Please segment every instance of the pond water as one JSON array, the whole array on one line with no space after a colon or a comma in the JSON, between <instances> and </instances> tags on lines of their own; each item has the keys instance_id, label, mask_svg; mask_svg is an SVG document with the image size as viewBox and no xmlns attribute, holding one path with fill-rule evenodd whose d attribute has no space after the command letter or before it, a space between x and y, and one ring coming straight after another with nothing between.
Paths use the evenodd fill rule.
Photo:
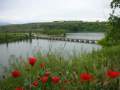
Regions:
<instances>
[{"instance_id":1,"label":"pond water","mask_svg":"<svg viewBox=\"0 0 120 90\"><path fill-rule=\"evenodd\" d=\"M78 38L83 39L95 40L99 40L103 38L104 36L104 34L102 33L67 33L67 38L71 38L80 39Z\"/></svg>"},{"instance_id":2,"label":"pond water","mask_svg":"<svg viewBox=\"0 0 120 90\"><path fill-rule=\"evenodd\" d=\"M0 64L7 65L8 63L9 58L14 55L17 57L23 56L22 57L26 58L31 55L38 51L42 51L46 52L46 53L51 51L52 52L56 52L54 53L59 54L63 56L65 55L69 56L67 55L73 55L74 51L76 51L76 53L87 53L93 51L91 50L96 50L101 49L101 46L96 44L89 44L73 42L58 41L54 41L38 39L34 39L30 40L17 42L14 42L6 44L0 44ZM72 38L87 39L91 39L95 40L95 39L99 40L103 38L104 36L104 34L102 33L68 33L66 37Z\"/></svg>"}]
</instances>

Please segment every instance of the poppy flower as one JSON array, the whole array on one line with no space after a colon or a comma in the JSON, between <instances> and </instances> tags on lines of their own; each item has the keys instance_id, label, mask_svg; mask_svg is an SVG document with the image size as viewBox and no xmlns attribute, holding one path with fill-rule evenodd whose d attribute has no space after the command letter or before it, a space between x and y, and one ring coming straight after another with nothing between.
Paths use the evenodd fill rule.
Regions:
<instances>
[{"instance_id":1,"label":"poppy flower","mask_svg":"<svg viewBox=\"0 0 120 90\"><path fill-rule=\"evenodd\" d=\"M46 71L44 75L45 76L47 76L48 77L51 73L52 72Z\"/></svg>"},{"instance_id":2,"label":"poppy flower","mask_svg":"<svg viewBox=\"0 0 120 90\"><path fill-rule=\"evenodd\" d=\"M107 72L107 76L111 78L118 78L116 77L120 76L120 72L112 71L113 70L108 70Z\"/></svg>"},{"instance_id":3,"label":"poppy flower","mask_svg":"<svg viewBox=\"0 0 120 90\"><path fill-rule=\"evenodd\" d=\"M29 57L29 64L33 66L36 62L38 60L34 57Z\"/></svg>"},{"instance_id":4,"label":"poppy flower","mask_svg":"<svg viewBox=\"0 0 120 90\"><path fill-rule=\"evenodd\" d=\"M60 79L58 76L53 76L51 79L53 84L55 84L59 83Z\"/></svg>"},{"instance_id":5,"label":"poppy flower","mask_svg":"<svg viewBox=\"0 0 120 90\"><path fill-rule=\"evenodd\" d=\"M35 87L37 87L39 84L37 80L35 81L31 84Z\"/></svg>"},{"instance_id":6,"label":"poppy flower","mask_svg":"<svg viewBox=\"0 0 120 90\"><path fill-rule=\"evenodd\" d=\"M42 78L41 76L41 81L44 85L48 80L48 77L47 76L43 76Z\"/></svg>"},{"instance_id":7,"label":"poppy flower","mask_svg":"<svg viewBox=\"0 0 120 90\"><path fill-rule=\"evenodd\" d=\"M83 81L90 81L92 79L92 75L88 73L84 73L80 74L80 79Z\"/></svg>"},{"instance_id":8,"label":"poppy flower","mask_svg":"<svg viewBox=\"0 0 120 90\"><path fill-rule=\"evenodd\" d=\"M16 87L15 90L24 90L23 87Z\"/></svg>"},{"instance_id":9,"label":"poppy flower","mask_svg":"<svg viewBox=\"0 0 120 90\"><path fill-rule=\"evenodd\" d=\"M40 66L42 68L46 67L45 66L45 63L41 63Z\"/></svg>"},{"instance_id":10,"label":"poppy flower","mask_svg":"<svg viewBox=\"0 0 120 90\"><path fill-rule=\"evenodd\" d=\"M16 70L15 70L11 73L12 75L12 77L16 78L21 76L21 75L20 71Z\"/></svg>"}]
</instances>

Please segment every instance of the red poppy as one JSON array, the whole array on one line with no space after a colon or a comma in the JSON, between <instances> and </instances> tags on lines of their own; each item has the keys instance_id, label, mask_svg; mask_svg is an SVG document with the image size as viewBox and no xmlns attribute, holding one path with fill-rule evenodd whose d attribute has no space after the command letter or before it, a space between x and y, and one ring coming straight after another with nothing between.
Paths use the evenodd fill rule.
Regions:
<instances>
[{"instance_id":1,"label":"red poppy","mask_svg":"<svg viewBox=\"0 0 120 90\"><path fill-rule=\"evenodd\" d=\"M46 67L45 66L45 63L41 63L40 66L42 68Z\"/></svg>"},{"instance_id":2,"label":"red poppy","mask_svg":"<svg viewBox=\"0 0 120 90\"><path fill-rule=\"evenodd\" d=\"M35 87L36 87L40 84L39 83L37 80L35 81L31 84Z\"/></svg>"},{"instance_id":3,"label":"red poppy","mask_svg":"<svg viewBox=\"0 0 120 90\"><path fill-rule=\"evenodd\" d=\"M15 78L22 76L21 75L20 71L16 70L15 69L12 73L12 76Z\"/></svg>"},{"instance_id":4,"label":"red poppy","mask_svg":"<svg viewBox=\"0 0 120 90\"><path fill-rule=\"evenodd\" d=\"M38 60L34 57L29 57L29 64L33 66L36 62Z\"/></svg>"},{"instance_id":5,"label":"red poppy","mask_svg":"<svg viewBox=\"0 0 120 90\"><path fill-rule=\"evenodd\" d=\"M42 78L41 76L41 81L44 85L48 80L48 77L47 76L43 76Z\"/></svg>"},{"instance_id":6,"label":"red poppy","mask_svg":"<svg viewBox=\"0 0 120 90\"><path fill-rule=\"evenodd\" d=\"M108 70L107 72L107 76L111 78L118 78L116 77L120 76L120 72L112 71L113 70Z\"/></svg>"},{"instance_id":7,"label":"red poppy","mask_svg":"<svg viewBox=\"0 0 120 90\"><path fill-rule=\"evenodd\" d=\"M52 79L52 83L55 84L59 83L60 79L58 76L54 76L50 79Z\"/></svg>"},{"instance_id":8,"label":"red poppy","mask_svg":"<svg viewBox=\"0 0 120 90\"><path fill-rule=\"evenodd\" d=\"M24 90L23 87L16 87L15 90Z\"/></svg>"},{"instance_id":9,"label":"red poppy","mask_svg":"<svg viewBox=\"0 0 120 90\"><path fill-rule=\"evenodd\" d=\"M83 81L90 81L92 79L92 75L88 73L84 73L80 74L80 79Z\"/></svg>"},{"instance_id":10,"label":"red poppy","mask_svg":"<svg viewBox=\"0 0 120 90\"><path fill-rule=\"evenodd\" d=\"M51 73L52 72L46 71L44 76L47 76L48 77Z\"/></svg>"}]
</instances>

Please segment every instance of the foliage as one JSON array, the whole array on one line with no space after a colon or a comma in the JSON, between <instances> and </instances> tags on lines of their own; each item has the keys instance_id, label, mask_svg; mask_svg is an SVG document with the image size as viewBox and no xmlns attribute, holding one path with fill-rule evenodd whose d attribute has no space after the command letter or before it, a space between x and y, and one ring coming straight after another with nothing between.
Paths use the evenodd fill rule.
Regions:
<instances>
[{"instance_id":1,"label":"foliage","mask_svg":"<svg viewBox=\"0 0 120 90\"><path fill-rule=\"evenodd\" d=\"M110 45L108 46L120 44L120 11L119 13L120 9L120 0L112 0L111 4L112 14L110 15L109 22L110 26L111 24L111 29L108 31L105 39L99 42L103 45L108 45L106 46Z\"/></svg>"},{"instance_id":2,"label":"foliage","mask_svg":"<svg viewBox=\"0 0 120 90\"><path fill-rule=\"evenodd\" d=\"M64 22L58 21L56 21L54 22L38 23L25 24L19 25L15 25L1 26L0 29L1 33L2 31L5 32L3 31L16 32L26 32L30 31L37 32L43 32L44 30L44 33L49 33L50 31L50 33L54 31L55 31L55 35L57 31L59 34L59 31L64 30L64 32L62 31L63 33L66 32L104 32L108 29L108 25L107 22L97 22L99 21L94 22L90 22L74 21L62 21Z\"/></svg>"},{"instance_id":3,"label":"foliage","mask_svg":"<svg viewBox=\"0 0 120 90\"><path fill-rule=\"evenodd\" d=\"M0 81L0 89L5 90L15 90L16 87L24 87L25 90L119 90L120 88L120 78L117 73L116 75L114 78L114 76L112 76L116 74L108 74L111 72L108 70L113 70L112 73L116 73L116 72L113 71L120 71L120 52L120 46L115 46L110 48L108 47L96 52L97 51L93 51L93 53L89 54L82 55L76 56L76 55L72 57L68 60L66 60L62 57L50 53L46 54L45 55L40 52L39 52L33 56L37 57L37 61L34 65L31 66L26 60L22 59L15 59L10 65L9 70L6 74L4 79ZM14 70L18 70L21 72L21 76L17 78L13 78L10 73ZM60 77L60 82L58 83L52 83L51 81L52 79L50 78L55 76ZM47 82L46 81L46 79L47 78L42 79L43 80L45 80L45 81L41 81L41 79L45 74L46 76L46 71L51 73L48 74L50 75ZM84 79L89 81L81 81L81 78L86 76L89 77ZM110 75L111 76L106 76L106 75ZM46 82L46 83L41 83L44 82ZM44 66L43 64L44 62Z\"/></svg>"},{"instance_id":4,"label":"foliage","mask_svg":"<svg viewBox=\"0 0 120 90\"><path fill-rule=\"evenodd\" d=\"M49 30L51 29L47 29L40 32L43 34L52 35L60 35L58 36L65 34L65 30L61 29L55 29Z\"/></svg>"},{"instance_id":5,"label":"foliage","mask_svg":"<svg viewBox=\"0 0 120 90\"><path fill-rule=\"evenodd\" d=\"M120 0L112 0L111 4L111 8L115 8L120 7Z\"/></svg>"},{"instance_id":6,"label":"foliage","mask_svg":"<svg viewBox=\"0 0 120 90\"><path fill-rule=\"evenodd\" d=\"M1 34L0 32L0 43L6 43L15 41L24 40L29 38L27 34L23 33L9 33L5 32L7 33L2 32Z\"/></svg>"}]
</instances>

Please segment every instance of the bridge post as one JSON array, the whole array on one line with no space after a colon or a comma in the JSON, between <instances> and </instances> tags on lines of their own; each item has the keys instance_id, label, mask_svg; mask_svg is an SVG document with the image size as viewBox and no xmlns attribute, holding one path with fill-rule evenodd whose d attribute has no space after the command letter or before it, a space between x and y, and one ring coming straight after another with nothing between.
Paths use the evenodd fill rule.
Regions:
<instances>
[{"instance_id":1,"label":"bridge post","mask_svg":"<svg viewBox=\"0 0 120 90\"><path fill-rule=\"evenodd\" d=\"M76 39L76 42L79 42L79 39Z\"/></svg>"},{"instance_id":2,"label":"bridge post","mask_svg":"<svg viewBox=\"0 0 120 90\"><path fill-rule=\"evenodd\" d=\"M84 43L84 40L79 41L82 43Z\"/></svg>"},{"instance_id":3,"label":"bridge post","mask_svg":"<svg viewBox=\"0 0 120 90\"><path fill-rule=\"evenodd\" d=\"M95 40L91 40L91 43L94 44L96 43Z\"/></svg>"},{"instance_id":4,"label":"bridge post","mask_svg":"<svg viewBox=\"0 0 120 90\"><path fill-rule=\"evenodd\" d=\"M5 31L5 38L6 46L8 47L9 42L8 39L8 31Z\"/></svg>"},{"instance_id":5,"label":"bridge post","mask_svg":"<svg viewBox=\"0 0 120 90\"><path fill-rule=\"evenodd\" d=\"M86 40L86 43L90 43L89 40Z\"/></svg>"},{"instance_id":6,"label":"bridge post","mask_svg":"<svg viewBox=\"0 0 120 90\"><path fill-rule=\"evenodd\" d=\"M29 35L30 39L32 36L32 32L30 30Z\"/></svg>"},{"instance_id":7,"label":"bridge post","mask_svg":"<svg viewBox=\"0 0 120 90\"><path fill-rule=\"evenodd\" d=\"M7 33L9 32L5 31L5 39L7 43L8 41L8 37Z\"/></svg>"}]
</instances>

